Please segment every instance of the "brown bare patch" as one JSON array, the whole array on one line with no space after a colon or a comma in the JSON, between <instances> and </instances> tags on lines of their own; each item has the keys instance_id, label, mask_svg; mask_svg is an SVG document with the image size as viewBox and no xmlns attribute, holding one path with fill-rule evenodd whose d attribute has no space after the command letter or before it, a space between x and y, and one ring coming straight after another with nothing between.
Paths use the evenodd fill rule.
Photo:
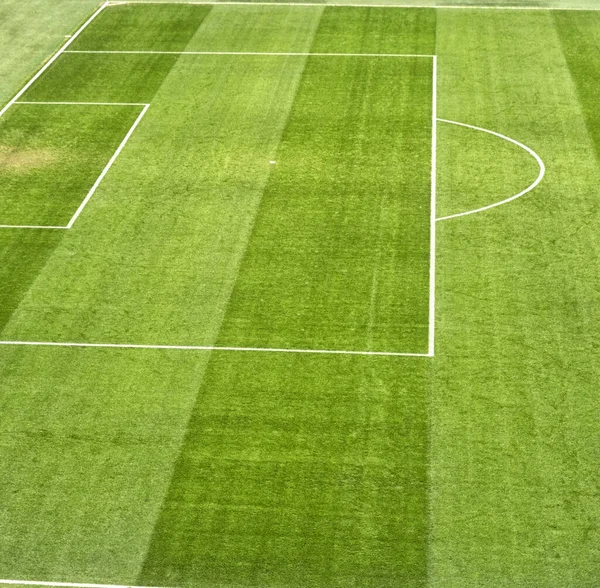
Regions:
<instances>
[{"instance_id":1,"label":"brown bare patch","mask_svg":"<svg viewBox=\"0 0 600 588\"><path fill-rule=\"evenodd\" d=\"M56 161L59 157L57 151L50 149L21 149L0 145L0 172L7 170L15 172L26 172L30 170L48 165Z\"/></svg>"}]
</instances>

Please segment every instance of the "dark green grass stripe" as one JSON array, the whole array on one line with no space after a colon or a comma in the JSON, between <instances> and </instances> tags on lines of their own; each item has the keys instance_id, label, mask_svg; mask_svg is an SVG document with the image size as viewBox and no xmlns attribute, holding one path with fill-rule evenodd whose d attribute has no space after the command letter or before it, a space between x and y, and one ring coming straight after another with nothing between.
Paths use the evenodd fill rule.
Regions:
<instances>
[{"instance_id":1,"label":"dark green grass stripe","mask_svg":"<svg viewBox=\"0 0 600 588\"><path fill-rule=\"evenodd\" d=\"M383 351L422 353L427 351L428 315L431 142L431 97L432 63L429 58L342 58L310 59L262 201L261 208L220 335L219 345L229 345Z\"/></svg>"},{"instance_id":2,"label":"dark green grass stripe","mask_svg":"<svg viewBox=\"0 0 600 588\"><path fill-rule=\"evenodd\" d=\"M8 321L35 279L63 237L63 231L42 231L14 229L0 229L0 332Z\"/></svg>"},{"instance_id":3,"label":"dark green grass stripe","mask_svg":"<svg viewBox=\"0 0 600 588\"><path fill-rule=\"evenodd\" d=\"M598 100L600 73L600 12L562 12L558 11L553 13L554 20L571 75L576 87L586 123L588 131L593 141L597 157L600 163L600 111L598 107Z\"/></svg>"},{"instance_id":4,"label":"dark green grass stripe","mask_svg":"<svg viewBox=\"0 0 600 588\"><path fill-rule=\"evenodd\" d=\"M23 96L21 100L46 101L150 102L179 59L178 55L103 55L65 53L48 70ZM137 39L143 44L156 43L148 49L177 51L184 49L211 10L210 6L199 7L195 6L146 6L142 7L119 7L106 9L82 34L73 48L106 47L118 49L139 48L131 41Z\"/></svg>"},{"instance_id":5,"label":"dark green grass stripe","mask_svg":"<svg viewBox=\"0 0 600 588\"><path fill-rule=\"evenodd\" d=\"M157 55L121 54L117 55L95 54L63 54L48 70L20 99L26 101L125 102L150 103L180 57L176 55Z\"/></svg>"},{"instance_id":6,"label":"dark green grass stripe","mask_svg":"<svg viewBox=\"0 0 600 588\"><path fill-rule=\"evenodd\" d=\"M157 525L143 571L138 580L141 585L291 587L421 587L426 583L427 474L427 408L428 364L420 359L397 359L248 354L222 355L213 355L161 515Z\"/></svg>"},{"instance_id":7,"label":"dark green grass stripe","mask_svg":"<svg viewBox=\"0 0 600 588\"><path fill-rule=\"evenodd\" d=\"M435 54L435 33L436 13L434 9L397 9L391 10L378 8L352 7L326 7L311 51L316 52L431 54Z\"/></svg>"},{"instance_id":8,"label":"dark green grass stripe","mask_svg":"<svg viewBox=\"0 0 600 588\"><path fill-rule=\"evenodd\" d=\"M129 4L120 6L111 6L104 10L74 43L70 49L75 50L140 50L179 51L185 48L211 10L211 6L176 4L137 5Z\"/></svg>"}]
</instances>

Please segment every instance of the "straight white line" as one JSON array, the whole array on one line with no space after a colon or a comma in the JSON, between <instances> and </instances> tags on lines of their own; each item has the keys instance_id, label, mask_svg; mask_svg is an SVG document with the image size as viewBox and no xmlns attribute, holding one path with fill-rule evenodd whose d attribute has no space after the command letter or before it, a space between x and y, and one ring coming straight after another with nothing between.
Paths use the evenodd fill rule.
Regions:
<instances>
[{"instance_id":1,"label":"straight white line","mask_svg":"<svg viewBox=\"0 0 600 588\"><path fill-rule=\"evenodd\" d=\"M8 103L0 112L0 117L21 97L42 74L47 70L81 33L110 3L105 2L69 39L34 76Z\"/></svg>"},{"instance_id":2,"label":"straight white line","mask_svg":"<svg viewBox=\"0 0 600 588\"><path fill-rule=\"evenodd\" d=\"M14 104L35 105L70 105L93 106L146 106L146 103L137 103L115 102L76 102L54 101L15 101Z\"/></svg>"},{"instance_id":3,"label":"straight white line","mask_svg":"<svg viewBox=\"0 0 600 588\"><path fill-rule=\"evenodd\" d=\"M428 353L430 356L434 356L435 346L435 302L436 250L436 202L437 180L437 69L437 57L434 57L433 62L432 101L432 131L431 194L430 217L430 266L429 301L429 330Z\"/></svg>"},{"instance_id":4,"label":"straight white line","mask_svg":"<svg viewBox=\"0 0 600 588\"><path fill-rule=\"evenodd\" d=\"M92 583L82 583L60 582L38 581L18 580L0 579L0 584L35 586L64 587L62 588L153 588L151 587L147 587L127 585L100 584Z\"/></svg>"},{"instance_id":5,"label":"straight white line","mask_svg":"<svg viewBox=\"0 0 600 588\"><path fill-rule=\"evenodd\" d=\"M545 164L539 155L532 149L520 142L507 136L491 130L468 124L440 118L438 121L479 131L492 135L507 141L521 148L531 155L537 161L539 168L539 173L535 181L529 186L517 194L510 197L483 207L459 213L437 218L436 221L442 221L467 216L488 210L497 207L515 200L525 195L535 189L543 179L545 174Z\"/></svg>"},{"instance_id":6,"label":"straight white line","mask_svg":"<svg viewBox=\"0 0 600 588\"><path fill-rule=\"evenodd\" d=\"M408 57L431 58L435 56L428 54L404 54L362 53L321 53L299 52L254 52L232 51L170 51L148 50L71 50L64 53L73 54L130 54L169 55L208 56L212 55L217 56L282 56L313 57L366 57L401 58Z\"/></svg>"},{"instance_id":7,"label":"straight white line","mask_svg":"<svg viewBox=\"0 0 600 588\"><path fill-rule=\"evenodd\" d=\"M443 9L484 10L510 10L514 11L527 10L589 11L596 11L600 8L561 7L551 6L511 6L489 5L475 6L477 5L428 5L398 4L373 4L351 3L329 3L325 2L321 3L299 2L267 2L231 1L215 2L183 0L178 2L173 1L147 0L126 0L122 1L109 2L109 6L114 6L126 4L178 4L209 5L213 6L222 5L263 6L313 7L338 7L383 8L396 8L405 9L409 8L422 9Z\"/></svg>"},{"instance_id":8,"label":"straight white line","mask_svg":"<svg viewBox=\"0 0 600 588\"><path fill-rule=\"evenodd\" d=\"M0 228L5 229L61 229L65 230L69 228L66 226L53 226L31 225L13 225L1 224Z\"/></svg>"},{"instance_id":9,"label":"straight white line","mask_svg":"<svg viewBox=\"0 0 600 588\"><path fill-rule=\"evenodd\" d=\"M135 349L170 350L197 351L234 351L257 352L284 353L311 354L352 355L375 356L431 357L430 353L411 353L368 351L311 349L273 348L249 347L215 346L185 345L155 345L133 344L99 343L55 342L9 341L0 341L0 346L35 346L89 348Z\"/></svg>"},{"instance_id":10,"label":"straight white line","mask_svg":"<svg viewBox=\"0 0 600 588\"><path fill-rule=\"evenodd\" d=\"M68 223L67 228L70 229L73 225L93 195L111 167L123 149L147 111L150 105L146 104L121 143L86 196L73 216Z\"/></svg>"}]
</instances>

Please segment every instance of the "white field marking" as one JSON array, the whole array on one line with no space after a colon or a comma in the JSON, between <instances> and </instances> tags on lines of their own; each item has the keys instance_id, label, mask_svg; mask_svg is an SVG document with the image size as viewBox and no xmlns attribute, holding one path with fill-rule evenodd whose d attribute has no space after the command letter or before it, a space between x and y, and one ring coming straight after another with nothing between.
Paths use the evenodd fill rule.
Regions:
<instances>
[{"instance_id":1,"label":"white field marking","mask_svg":"<svg viewBox=\"0 0 600 588\"><path fill-rule=\"evenodd\" d=\"M15 341L0 341L0 346L34 346L88 348L135 349L194 351L234 351L257 352L284 353L309 354L351 355L374 356L397 356L420 357L433 357L428 353L411 353L376 351L337 350L313 349L273 348L251 347L216 346L186 345L156 345L134 344L100 343L53 342Z\"/></svg>"},{"instance_id":2,"label":"white field marking","mask_svg":"<svg viewBox=\"0 0 600 588\"><path fill-rule=\"evenodd\" d=\"M5 229L65 229L69 228L66 226L60 226L24 225L10 225L4 224L0 226L0 228Z\"/></svg>"},{"instance_id":3,"label":"white field marking","mask_svg":"<svg viewBox=\"0 0 600 588\"><path fill-rule=\"evenodd\" d=\"M521 148L531 155L535 159L539 166L540 170L536 179L532 184L522 191L515 195L500 201L472 210L437 218L436 221L441 221L470 215L488 210L497 207L515 200L534 190L542 180L545 174L545 164L539 155L529 147L516 140L499 133L480 127L455 121L439 118L438 121L463 127L487 133L507 141Z\"/></svg>"},{"instance_id":4,"label":"white field marking","mask_svg":"<svg viewBox=\"0 0 600 588\"><path fill-rule=\"evenodd\" d=\"M404 54L362 53L322 53L300 52L262 52L208 51L175 51L141 50L71 50L64 53L73 54L141 54L157 55L206 56L267 56L286 57L290 56L305 57L367 57L372 58L376 57L389 58L433 58L435 55L427 54Z\"/></svg>"},{"instance_id":5,"label":"white field marking","mask_svg":"<svg viewBox=\"0 0 600 588\"><path fill-rule=\"evenodd\" d=\"M510 6L488 5L477 6L473 5L420 5L398 4L372 4L350 3L331 3L289 2L269 2L227 1L219 2L195 1L183 0L178 2L154 0L127 0L121 1L108 2L109 6L115 6L127 4L181 4L204 5L223 5L262 6L318 7L350 7L373 8L385 8L448 9L481 10L535 10L596 11L600 10L600 8L592 8L536 6Z\"/></svg>"},{"instance_id":6,"label":"white field marking","mask_svg":"<svg viewBox=\"0 0 600 588\"><path fill-rule=\"evenodd\" d=\"M146 106L146 103L136 103L114 102L71 102L59 101L61 102L53 101L15 101L14 104L33 105L70 105L93 106Z\"/></svg>"},{"instance_id":7,"label":"white field marking","mask_svg":"<svg viewBox=\"0 0 600 588\"><path fill-rule=\"evenodd\" d=\"M94 583L82 583L60 582L38 581L18 580L0 579L0 584L36 586L60 587L67 588L152 588L150 587L146 587L127 585L98 584Z\"/></svg>"},{"instance_id":8,"label":"white field marking","mask_svg":"<svg viewBox=\"0 0 600 588\"><path fill-rule=\"evenodd\" d=\"M141 112L131 127L123 140L111 158L79 207L72 217L67 225L67 229L71 228L91 198L115 161L121 152L146 113L150 105L146 104Z\"/></svg>"},{"instance_id":9,"label":"white field marking","mask_svg":"<svg viewBox=\"0 0 600 588\"><path fill-rule=\"evenodd\" d=\"M81 33L109 4L106 1L67 41L33 77L6 105L0 112L0 117L20 98L43 73L47 70Z\"/></svg>"},{"instance_id":10,"label":"white field marking","mask_svg":"<svg viewBox=\"0 0 600 588\"><path fill-rule=\"evenodd\" d=\"M429 326L428 355L434 357L435 341L435 281L436 271L435 267L436 263L436 201L437 179L437 68L437 56L433 58L432 104L432 131L431 193L430 216L430 269L429 292Z\"/></svg>"}]
</instances>

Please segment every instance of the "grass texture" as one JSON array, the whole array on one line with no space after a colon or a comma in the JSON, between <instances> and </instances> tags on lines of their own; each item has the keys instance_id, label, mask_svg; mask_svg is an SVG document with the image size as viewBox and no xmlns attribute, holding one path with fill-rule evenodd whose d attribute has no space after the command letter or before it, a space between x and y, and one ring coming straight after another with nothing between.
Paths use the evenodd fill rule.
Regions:
<instances>
[{"instance_id":1,"label":"grass texture","mask_svg":"<svg viewBox=\"0 0 600 588\"><path fill-rule=\"evenodd\" d=\"M207 51L437 54L438 116L507 134L538 152L548 168L542 185L518 201L480 214L437 223L436 351L435 358L173 350L0 346L0 578L158 586L223 587L592 588L600 575L598 440L598 205L600 126L596 105L600 12L142 4L107 7L71 46L72 51ZM2 340L367 350L426 353L429 334L429 300L433 60L428 58L63 53L21 100L151 103L148 112L70 231L0 229L0 326ZM0 223L66 223L141 111L139 106L14 105L0 120ZM539 170L530 155L496 137L440 121L437 133L437 216L458 213L509 197L533 182ZM72 33L89 12L61 0L41 22L48 35L22 47L29 69L7 81L15 93L61 34ZM30 9L9 2L0 11L17 28ZM15 56L14 50L0 59L0 73Z\"/></svg>"}]
</instances>

